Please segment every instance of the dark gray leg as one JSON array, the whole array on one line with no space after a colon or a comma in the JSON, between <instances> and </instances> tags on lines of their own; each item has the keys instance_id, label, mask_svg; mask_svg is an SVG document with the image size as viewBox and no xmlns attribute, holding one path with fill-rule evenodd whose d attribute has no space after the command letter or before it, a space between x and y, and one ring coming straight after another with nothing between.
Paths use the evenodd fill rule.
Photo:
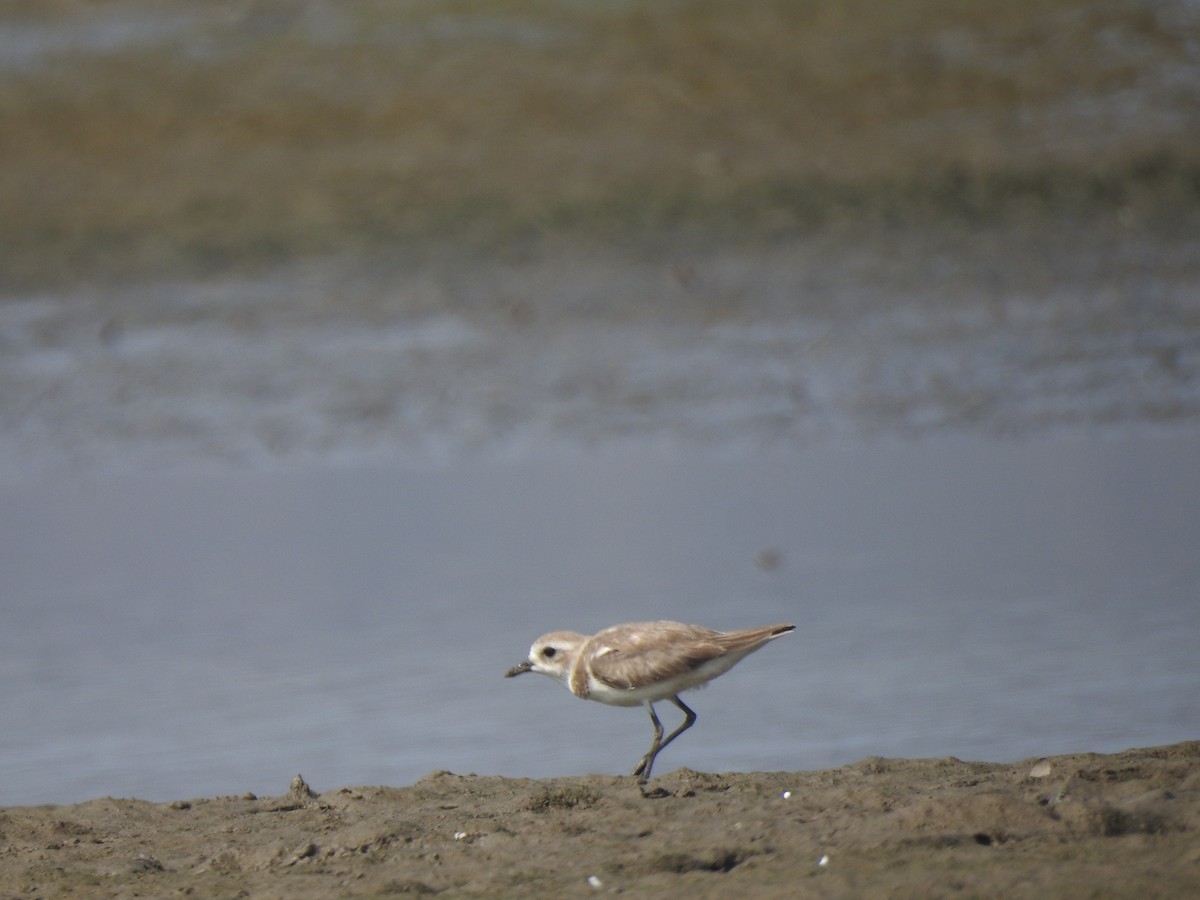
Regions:
<instances>
[{"instance_id":1,"label":"dark gray leg","mask_svg":"<svg viewBox=\"0 0 1200 900\"><path fill-rule=\"evenodd\" d=\"M658 751L663 733L663 727L650 701L646 701L645 705L654 727L654 738L650 748L632 772L633 776L644 776L638 779L641 784L649 777L649 770Z\"/></svg>"},{"instance_id":2,"label":"dark gray leg","mask_svg":"<svg viewBox=\"0 0 1200 900\"><path fill-rule=\"evenodd\" d=\"M650 776L652 767L658 753L668 745L677 737L693 725L697 719L697 714L685 704L676 695L669 699L685 714L685 721L664 740L662 738L663 729L660 721L654 711L651 703L647 702L646 705L655 728L655 737L649 750L635 769L632 774L639 777L639 783L645 783Z\"/></svg>"}]
</instances>

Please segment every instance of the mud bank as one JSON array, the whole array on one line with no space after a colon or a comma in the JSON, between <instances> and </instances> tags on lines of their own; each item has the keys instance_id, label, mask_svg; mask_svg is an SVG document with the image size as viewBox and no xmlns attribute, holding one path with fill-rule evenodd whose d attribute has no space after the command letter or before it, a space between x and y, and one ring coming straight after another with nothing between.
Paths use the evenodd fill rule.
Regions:
<instances>
[{"instance_id":1,"label":"mud bank","mask_svg":"<svg viewBox=\"0 0 1200 900\"><path fill-rule=\"evenodd\" d=\"M683 769L665 774L642 789L632 779L602 776L531 780L434 772L410 787L352 787L315 792L299 780L279 797L224 797L159 804L108 798L70 806L12 808L0 811L0 892L7 896L37 895L310 897L444 894L448 896L585 896L609 893L664 896L1001 896L1184 896L1200 891L1200 741L1106 755L1079 754L1007 763L872 758L827 771L711 774Z\"/></svg>"}]
</instances>

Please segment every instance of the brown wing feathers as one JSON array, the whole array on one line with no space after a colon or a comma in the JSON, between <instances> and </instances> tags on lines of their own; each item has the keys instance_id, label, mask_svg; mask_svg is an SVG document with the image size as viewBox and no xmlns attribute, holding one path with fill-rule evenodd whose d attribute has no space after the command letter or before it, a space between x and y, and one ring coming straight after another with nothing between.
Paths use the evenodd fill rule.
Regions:
<instances>
[{"instance_id":1,"label":"brown wing feathers","mask_svg":"<svg viewBox=\"0 0 1200 900\"><path fill-rule=\"evenodd\" d=\"M665 680L683 674L727 653L752 650L772 637L793 629L788 626L774 626L723 633L696 626L682 626L671 623L635 623L601 631L592 638L585 650L597 653L591 660L591 671L596 678L618 689L627 690L641 682Z\"/></svg>"}]
</instances>

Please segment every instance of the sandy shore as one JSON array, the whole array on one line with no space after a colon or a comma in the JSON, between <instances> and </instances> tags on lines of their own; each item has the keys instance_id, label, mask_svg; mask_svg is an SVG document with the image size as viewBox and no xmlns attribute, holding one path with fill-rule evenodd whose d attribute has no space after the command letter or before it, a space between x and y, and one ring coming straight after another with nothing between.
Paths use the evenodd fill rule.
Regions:
<instances>
[{"instance_id":1,"label":"sandy shore","mask_svg":"<svg viewBox=\"0 0 1200 900\"><path fill-rule=\"evenodd\" d=\"M108 798L72 805L0 810L0 896L18 896L330 897L444 893L448 896L582 896L607 893L687 897L782 896L930 897L945 896L1185 896L1200 893L1200 741L1106 755L1080 754L1008 763L869 758L844 767L816 772L708 774L684 769L662 775L642 789L630 779L605 776L528 780L434 772L410 787L355 787L315 791L297 780L281 797L227 797L160 803Z\"/></svg>"}]
</instances>

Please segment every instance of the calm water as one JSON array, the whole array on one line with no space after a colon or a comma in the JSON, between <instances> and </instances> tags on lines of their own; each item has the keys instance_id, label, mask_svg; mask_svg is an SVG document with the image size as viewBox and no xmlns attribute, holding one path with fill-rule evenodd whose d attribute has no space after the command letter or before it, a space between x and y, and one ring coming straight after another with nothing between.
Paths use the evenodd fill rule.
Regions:
<instances>
[{"instance_id":1,"label":"calm water","mask_svg":"<svg viewBox=\"0 0 1200 900\"><path fill-rule=\"evenodd\" d=\"M403 252L373 268L356 259L304 260L258 276L104 285L0 298L0 805L131 795L153 800L284 790L298 771L319 791L361 783L405 784L434 769L535 776L629 770L650 738L643 712L580 702L547 679L501 677L540 632L664 616L722 628L793 620L799 627L693 697L700 724L661 758L660 769L809 769L876 755L1013 759L1067 751L1106 751L1200 737L1200 317L1200 251L1192 228L1158 227L1134 205L1115 216L994 229L986 224L790 236L720 248L678 236L653 253L561 245L480 258ZM128 47L192 54L254 53L282 27L313 43L351 38L364 25L323 3L296 20L232 8L142 15L105 7L47 23L10 23L0 35L0 77L15 77ZM1176 108L1182 56L1141 86L1147 135L1161 133L1155 115ZM1129 89L1097 105L1130 125ZM460 22L440 19L434 33L405 32L404 40L441 39ZM542 40L522 23L503 40ZM495 34L495 23L465 18L460 26Z\"/></svg>"},{"instance_id":2,"label":"calm water","mask_svg":"<svg viewBox=\"0 0 1200 900\"><path fill-rule=\"evenodd\" d=\"M659 764L711 770L814 768L877 755L1012 759L1068 751L1111 751L1200 735L1200 553L1200 435L1162 437L1048 438L1006 443L979 439L748 455L728 459L629 450L455 466L89 479L3 489L0 540L5 626L0 636L0 804L70 802L107 794L159 800L250 791L280 794L298 771L319 791L353 783L405 784L434 769L527 776L627 770L645 749L650 729L643 712L580 702L546 678L502 679L538 633L559 627L585 631L640 617L672 617L722 628L794 620L800 627L691 698L701 721ZM762 551L778 553L778 566L761 566Z\"/></svg>"}]
</instances>

